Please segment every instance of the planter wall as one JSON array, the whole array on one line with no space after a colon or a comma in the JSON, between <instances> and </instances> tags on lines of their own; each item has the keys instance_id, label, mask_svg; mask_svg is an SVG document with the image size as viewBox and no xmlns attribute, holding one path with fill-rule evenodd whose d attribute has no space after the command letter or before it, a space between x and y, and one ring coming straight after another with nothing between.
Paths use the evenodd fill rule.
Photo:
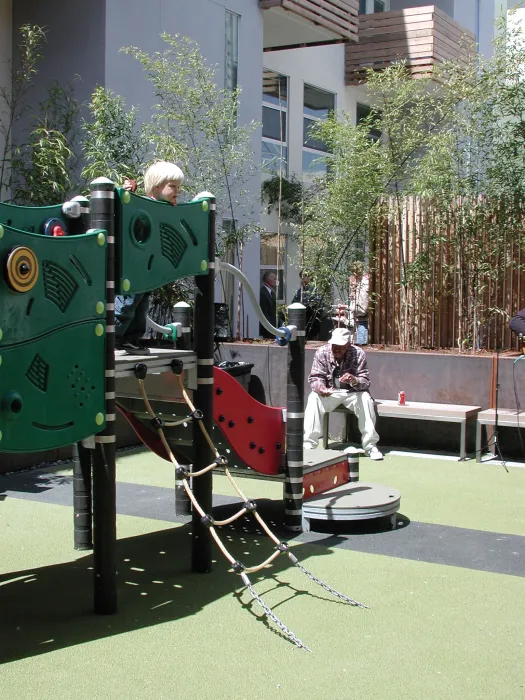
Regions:
<instances>
[{"instance_id":1,"label":"planter wall","mask_svg":"<svg viewBox=\"0 0 525 700\"><path fill-rule=\"evenodd\" d=\"M371 391L376 398L396 399L399 390L404 390L408 400L475 405L490 408L491 386L493 379L493 357L489 356L475 356L432 353L411 353L368 350L367 355L372 382ZM286 367L287 349L274 344L248 343L230 343L219 346L220 359L253 362L249 392L269 405L286 407ZM460 426L453 424L422 422L387 418L378 420L378 430L383 445L445 450L456 453ZM514 379L519 403L525 410L525 358L515 363L516 357L501 357L499 361L499 388L498 405L502 408L516 408ZM0 454L0 473L70 457L70 447L52 452L14 455ZM506 457L523 457L516 429L502 428L500 434L502 449ZM137 444L137 438L126 422L119 417L117 421L117 446ZM335 415L330 420L330 435L337 440L342 436L342 417ZM316 347L306 347L306 378L309 374ZM468 451L474 451L474 429L468 433ZM306 397L310 387L305 383Z\"/></svg>"}]
</instances>

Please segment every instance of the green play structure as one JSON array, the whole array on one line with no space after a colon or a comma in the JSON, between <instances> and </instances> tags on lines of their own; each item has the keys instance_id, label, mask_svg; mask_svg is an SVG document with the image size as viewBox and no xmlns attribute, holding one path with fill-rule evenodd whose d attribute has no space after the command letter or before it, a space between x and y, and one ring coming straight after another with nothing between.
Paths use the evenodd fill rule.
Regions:
<instances>
[{"instance_id":1,"label":"green play structure","mask_svg":"<svg viewBox=\"0 0 525 700\"><path fill-rule=\"evenodd\" d=\"M62 205L47 207L20 207L1 203L0 208L0 256L3 266L0 285L0 452L30 452L56 448L87 438L105 427L104 385L106 321L106 275L107 233L102 229L79 230L79 217L64 216ZM115 189L115 292L125 294L151 290L184 277L208 274L210 201L206 199L176 207ZM44 235L50 224L61 231L59 235Z\"/></svg>"}]
</instances>

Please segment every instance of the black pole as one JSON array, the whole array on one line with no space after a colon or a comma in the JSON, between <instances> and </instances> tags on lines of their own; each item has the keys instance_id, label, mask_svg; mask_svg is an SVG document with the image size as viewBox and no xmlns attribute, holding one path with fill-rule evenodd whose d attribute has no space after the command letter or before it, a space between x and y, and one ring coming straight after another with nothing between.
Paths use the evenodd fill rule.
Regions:
<instances>
[{"instance_id":1,"label":"black pole","mask_svg":"<svg viewBox=\"0 0 525 700\"><path fill-rule=\"evenodd\" d=\"M287 454L284 490L285 512L285 527L291 531L300 531L302 515L303 475L303 443L304 421L304 388L305 366L305 331L306 309L300 302L288 306L288 325L297 327L297 335L295 340L291 340L288 345L287 374L287 419L286 430Z\"/></svg>"},{"instance_id":2,"label":"black pole","mask_svg":"<svg viewBox=\"0 0 525 700\"><path fill-rule=\"evenodd\" d=\"M215 218L216 208L215 199L201 201L203 208L209 206L210 210L209 225L209 261L208 274L195 277L196 286L194 324L194 348L197 358L197 388L194 394L194 406L203 413L202 423L211 437L213 428L214 312L215 241ZM194 509L192 520L192 570L203 574L211 570L212 547L211 536L206 526L202 524L200 515ZM205 474L194 479L193 492L198 502L206 514L212 514L212 469ZM198 425L193 424L195 450L194 455L194 469L197 471L211 464L215 457L211 450Z\"/></svg>"},{"instance_id":3,"label":"black pole","mask_svg":"<svg viewBox=\"0 0 525 700\"><path fill-rule=\"evenodd\" d=\"M185 302L179 302L173 306L173 323L181 323L182 327L180 336L177 339L177 348L183 350L191 350L192 345L191 340L191 306Z\"/></svg>"},{"instance_id":4,"label":"black pole","mask_svg":"<svg viewBox=\"0 0 525 700\"><path fill-rule=\"evenodd\" d=\"M77 550L89 550L93 548L92 533L92 500L91 496L92 480L92 460L93 450L87 449L80 443L73 443L73 492L74 514L74 548Z\"/></svg>"},{"instance_id":5,"label":"black pole","mask_svg":"<svg viewBox=\"0 0 525 700\"><path fill-rule=\"evenodd\" d=\"M192 345L191 340L191 306L185 302L179 302L173 306L173 322L181 324L182 328L180 334L177 338L177 348L181 350L191 350ZM181 516L191 514L191 502L184 487L184 481L175 478L175 514Z\"/></svg>"},{"instance_id":6,"label":"black pole","mask_svg":"<svg viewBox=\"0 0 525 700\"><path fill-rule=\"evenodd\" d=\"M115 393L115 231L114 223L115 193L114 183L105 178L98 178L91 183L91 228L106 229L107 234L106 307L105 409L106 415L106 428L95 436L95 450L93 472L94 593L94 604L95 612L101 614L111 614L117 612L116 527L116 478Z\"/></svg>"}]
</instances>

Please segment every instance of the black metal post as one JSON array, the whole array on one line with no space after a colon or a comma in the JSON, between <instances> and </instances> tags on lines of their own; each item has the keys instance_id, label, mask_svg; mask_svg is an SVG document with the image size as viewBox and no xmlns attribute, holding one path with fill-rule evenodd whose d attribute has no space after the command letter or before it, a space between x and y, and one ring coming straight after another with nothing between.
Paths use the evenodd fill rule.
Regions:
<instances>
[{"instance_id":1,"label":"black metal post","mask_svg":"<svg viewBox=\"0 0 525 700\"><path fill-rule=\"evenodd\" d=\"M215 199L201 201L203 207L210 206L209 233L209 261L208 274L195 277L196 285L194 322L194 347L197 358L197 388L194 394L195 408L202 411L203 417L202 423L211 437L213 424L214 318L215 237L215 220L216 208ZM192 521L192 571L203 573L211 570L212 547L211 536L208 529L201 522L200 515L194 509ZM193 480L193 493L204 512L211 515L212 507L212 469L205 474ZM211 464L215 458L198 425L194 424L194 469L199 470Z\"/></svg>"},{"instance_id":2,"label":"black metal post","mask_svg":"<svg viewBox=\"0 0 525 700\"><path fill-rule=\"evenodd\" d=\"M106 229L107 235L106 307L106 333L105 398L106 428L94 437L96 445L93 472L93 520L94 542L94 604L95 612L101 614L111 614L117 611L116 521L116 471L115 402L115 231L114 223L115 193L114 183L105 178L98 178L91 183L91 228Z\"/></svg>"},{"instance_id":3,"label":"black metal post","mask_svg":"<svg viewBox=\"0 0 525 700\"><path fill-rule=\"evenodd\" d=\"M74 514L74 548L77 550L89 550L93 548L92 533L92 499L91 495L92 481L92 460L93 450L86 449L81 443L73 443L73 492Z\"/></svg>"},{"instance_id":4,"label":"black metal post","mask_svg":"<svg viewBox=\"0 0 525 700\"><path fill-rule=\"evenodd\" d=\"M348 463L349 477L349 482L359 482L359 454L354 455L348 455L347 459Z\"/></svg>"},{"instance_id":5,"label":"black metal post","mask_svg":"<svg viewBox=\"0 0 525 700\"><path fill-rule=\"evenodd\" d=\"M182 324L182 328L181 332L177 339L177 348L181 350L191 350L192 345L191 340L191 306L185 302L179 302L173 306L173 322ZM183 480L175 479L175 512L178 516L191 514L191 502L185 490Z\"/></svg>"},{"instance_id":6,"label":"black metal post","mask_svg":"<svg viewBox=\"0 0 525 700\"><path fill-rule=\"evenodd\" d=\"M288 343L287 376L287 419L286 432L287 454L284 489L285 515L285 527L291 531L301 531L303 483L303 443L304 421L304 388L305 366L305 339L306 309L302 304L296 303L288 306L288 325L297 327L297 338Z\"/></svg>"}]
</instances>

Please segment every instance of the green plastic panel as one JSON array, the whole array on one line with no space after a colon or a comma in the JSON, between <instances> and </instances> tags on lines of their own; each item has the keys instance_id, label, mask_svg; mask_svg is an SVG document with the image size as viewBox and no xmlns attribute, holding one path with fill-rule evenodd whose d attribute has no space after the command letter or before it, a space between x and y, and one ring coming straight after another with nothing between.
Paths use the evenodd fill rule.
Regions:
<instances>
[{"instance_id":1,"label":"green plastic panel","mask_svg":"<svg viewBox=\"0 0 525 700\"><path fill-rule=\"evenodd\" d=\"M39 337L54 330L80 321L105 319L106 279L106 234L101 232L55 238L16 230L6 226L0 226L0 353L3 346ZM35 286L28 291L21 293L12 290L7 281L6 261L11 251L18 246L28 247L35 255L38 262L38 276Z\"/></svg>"},{"instance_id":2,"label":"green plastic panel","mask_svg":"<svg viewBox=\"0 0 525 700\"><path fill-rule=\"evenodd\" d=\"M44 230L44 224L50 219L57 218L62 220L67 225L73 221L67 219L62 212L62 204L42 207L25 207L7 204L0 202L0 224L6 225L18 229L34 233L43 234Z\"/></svg>"},{"instance_id":3,"label":"green plastic panel","mask_svg":"<svg viewBox=\"0 0 525 700\"><path fill-rule=\"evenodd\" d=\"M0 347L0 452L29 452L51 449L70 444L100 431L105 427L105 401L105 321L78 324L65 328L35 341L31 340L13 347Z\"/></svg>"},{"instance_id":4,"label":"green plastic panel","mask_svg":"<svg viewBox=\"0 0 525 700\"><path fill-rule=\"evenodd\" d=\"M118 274L117 294L129 294L150 291L185 277L207 274L209 259L208 250L210 211L209 201L205 199L176 206L131 194L118 188L116 207L116 231L120 225L121 235L116 237L120 242L120 250L117 256Z\"/></svg>"}]
</instances>

